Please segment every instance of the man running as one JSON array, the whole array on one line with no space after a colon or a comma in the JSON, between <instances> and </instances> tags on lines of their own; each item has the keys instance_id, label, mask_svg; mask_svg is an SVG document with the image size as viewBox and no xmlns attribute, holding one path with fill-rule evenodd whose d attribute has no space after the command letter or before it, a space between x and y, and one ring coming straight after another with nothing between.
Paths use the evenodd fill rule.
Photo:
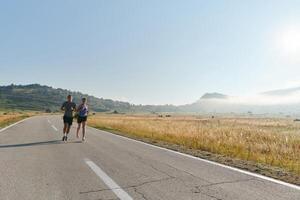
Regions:
<instances>
[{"instance_id":1,"label":"man running","mask_svg":"<svg viewBox=\"0 0 300 200\"><path fill-rule=\"evenodd\" d=\"M72 96L70 95L67 96L67 101L66 101L62 104L61 109L62 110L64 111L63 122L64 122L63 135L62 141L67 141L67 136L70 130L71 124L72 126L73 118L73 110L74 112L76 108L76 104L73 102L72 101Z\"/></svg>"}]
</instances>

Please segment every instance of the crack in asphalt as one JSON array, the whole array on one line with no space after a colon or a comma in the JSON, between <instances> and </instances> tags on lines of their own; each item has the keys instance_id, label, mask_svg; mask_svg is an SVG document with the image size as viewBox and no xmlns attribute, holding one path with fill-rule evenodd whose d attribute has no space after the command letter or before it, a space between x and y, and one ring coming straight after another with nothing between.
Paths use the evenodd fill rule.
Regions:
<instances>
[{"instance_id":1,"label":"crack in asphalt","mask_svg":"<svg viewBox=\"0 0 300 200\"><path fill-rule=\"evenodd\" d=\"M215 196L205 193L200 193L206 196L210 197L217 200L222 200L222 198L219 198Z\"/></svg>"},{"instance_id":2,"label":"crack in asphalt","mask_svg":"<svg viewBox=\"0 0 300 200\"><path fill-rule=\"evenodd\" d=\"M177 177L173 176L166 172L154 166L154 165L143 160L143 158L130 152L126 152L133 157L134 157L142 163L156 171L167 176L167 178L165 178L143 182L135 185L131 185L123 187L117 188L107 189L93 190L95 191L80 192L80 194L85 194L95 192L99 192L117 189L128 189L132 188L133 189L135 193L139 194L142 198L146 200L148 199L146 195L138 189L141 187L147 184L155 183L160 182L167 181L173 179L177 179L183 182L186 188L190 188L184 183L186 182L179 177L181 176ZM204 191L202 189L207 188L218 185L236 183L241 182L245 182L253 180L255 180L255 178L242 179L240 180L228 181L216 182L214 183L195 175L190 172L175 167L166 163L161 163L164 165L172 169L186 173L186 174L191 176L202 181L209 183L209 184L199 186L195 186L191 189L191 193L198 193L214 199L217 200L221 200L223 199L216 196L215 196Z\"/></svg>"},{"instance_id":3,"label":"crack in asphalt","mask_svg":"<svg viewBox=\"0 0 300 200\"><path fill-rule=\"evenodd\" d=\"M142 163L145 165L150 167L156 171L158 171L158 172L163 174L170 178L177 178L173 176L164 171L157 168L153 166L153 164L145 162L142 157L141 157L130 152L127 152L128 154L136 158Z\"/></svg>"},{"instance_id":4,"label":"crack in asphalt","mask_svg":"<svg viewBox=\"0 0 300 200\"><path fill-rule=\"evenodd\" d=\"M196 191L193 191L192 189L192 193L198 193L209 197L217 200L223 200L221 198L217 197L206 192L201 189L201 186L196 186L193 188L196 188Z\"/></svg>"},{"instance_id":5,"label":"crack in asphalt","mask_svg":"<svg viewBox=\"0 0 300 200\"><path fill-rule=\"evenodd\" d=\"M211 182L205 179L195 175L189 172L182 169L179 169L171 165L164 163L165 165L171 168L185 173L193 177L202 181L204 181L210 183L211 183Z\"/></svg>"},{"instance_id":6,"label":"crack in asphalt","mask_svg":"<svg viewBox=\"0 0 300 200\"><path fill-rule=\"evenodd\" d=\"M135 187L134 190L135 192L141 195L143 199L147 200L147 199L146 195L141 192L139 192L137 187Z\"/></svg>"},{"instance_id":7,"label":"crack in asphalt","mask_svg":"<svg viewBox=\"0 0 300 200\"><path fill-rule=\"evenodd\" d=\"M150 163L145 162L142 157L141 157L130 152L126 152L129 154L134 157L136 157L139 161L148 166L149 166L155 170L168 176L169 177L175 178L179 178L180 177L175 177L171 175L166 172L159 169L155 167ZM207 180L193 174L189 172L182 169L180 169L166 163L162 163L162 164L167 166L177 171L180 171L189 175L193 177L202 181L206 181L205 182L211 183L211 182Z\"/></svg>"},{"instance_id":8,"label":"crack in asphalt","mask_svg":"<svg viewBox=\"0 0 300 200\"><path fill-rule=\"evenodd\" d=\"M119 198L113 198L105 199L101 198L99 199L95 199L98 200L119 200Z\"/></svg>"},{"instance_id":9,"label":"crack in asphalt","mask_svg":"<svg viewBox=\"0 0 300 200\"><path fill-rule=\"evenodd\" d=\"M213 186L227 184L237 183L251 181L251 180L255 180L255 178L249 178L251 179L246 179L230 181L226 181L213 183L200 186L194 186L194 188L192 190L193 193L197 193L202 194L206 196L210 197L217 200L222 200L222 198L220 198L211 194L210 194L207 192L203 191L204 188L209 188Z\"/></svg>"},{"instance_id":10,"label":"crack in asphalt","mask_svg":"<svg viewBox=\"0 0 300 200\"><path fill-rule=\"evenodd\" d=\"M90 193L99 192L108 191L116 189L127 189L140 187L145 185L148 184L159 182L166 181L173 179L175 178L167 177L169 178L166 178L155 180L143 182L139 184L127 186L123 187L113 188L110 189L110 188L95 190L87 191L83 192L79 192L79 194L86 194Z\"/></svg>"},{"instance_id":11,"label":"crack in asphalt","mask_svg":"<svg viewBox=\"0 0 300 200\"><path fill-rule=\"evenodd\" d=\"M144 182L134 185L127 186L118 188L107 189L103 189L90 191L84 192L80 192L80 194L85 194L95 192L100 192L107 191L115 189L128 189L133 188L136 193L140 195L143 199L148 200L147 196L143 193L144 192L139 191L139 187L141 187L145 185L159 182L168 181L174 179L178 179L184 182L184 181L177 177L167 177L169 178L164 178L156 180L148 181ZM218 185L229 184L243 182L252 181L250 180L255 180L255 178L249 178L251 179L246 179L230 181L226 181L213 183L199 186L194 186L192 190L191 188L191 193L198 193L214 199L217 200L221 200L223 199L208 193L209 192L203 191L203 189ZM186 186L187 188L189 187L187 186ZM103 199L98 199L101 200Z\"/></svg>"},{"instance_id":12,"label":"crack in asphalt","mask_svg":"<svg viewBox=\"0 0 300 200\"><path fill-rule=\"evenodd\" d=\"M169 177L172 178L176 178L181 179L178 177L173 176L162 170L155 167L154 166L154 165L145 161L144 161L143 157L141 157L131 152L127 151L128 154L132 157L134 157L147 166L151 167L151 168L160 173L164 174ZM160 163L168 167L177 171L180 171L189 175L193 177L202 181L209 182L207 183L212 183L212 182L200 177L193 174L189 172L182 169L177 168L169 164L165 163Z\"/></svg>"},{"instance_id":13,"label":"crack in asphalt","mask_svg":"<svg viewBox=\"0 0 300 200\"><path fill-rule=\"evenodd\" d=\"M227 184L236 183L243 182L247 182L253 180L255 180L255 178L251 178L247 179L243 179L231 181L226 181L213 183L200 186L201 188L214 186L218 185Z\"/></svg>"}]
</instances>

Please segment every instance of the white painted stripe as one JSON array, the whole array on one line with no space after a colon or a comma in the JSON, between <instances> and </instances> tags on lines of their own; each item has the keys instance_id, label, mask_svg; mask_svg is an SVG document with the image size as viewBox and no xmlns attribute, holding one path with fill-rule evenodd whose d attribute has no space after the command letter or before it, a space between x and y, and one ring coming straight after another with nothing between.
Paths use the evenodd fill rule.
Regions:
<instances>
[{"instance_id":1,"label":"white painted stripe","mask_svg":"<svg viewBox=\"0 0 300 200\"><path fill-rule=\"evenodd\" d=\"M58 131L58 129L53 125L50 126L56 131Z\"/></svg>"},{"instance_id":2,"label":"white painted stripe","mask_svg":"<svg viewBox=\"0 0 300 200\"><path fill-rule=\"evenodd\" d=\"M197 157L187 154L179 152L162 147L157 146L147 143L129 138L119 135L111 133L106 131L102 131L108 134L121 138L138 143L145 145L162 150L173 153L193 159L208 163L214 165L228 169L241 173L254 177L262 179L268 181L278 184L288 187L298 190L300 190L300 186L292 184L282 181L269 177L258 174L240 169L222 164L218 163L213 161L207 160ZM101 131L101 130L92 127L88 127L99 131Z\"/></svg>"},{"instance_id":3,"label":"white painted stripe","mask_svg":"<svg viewBox=\"0 0 300 200\"><path fill-rule=\"evenodd\" d=\"M31 118L31 117L24 119L10 125L1 129L0 128L0 132L2 132L14 126L27 120Z\"/></svg>"},{"instance_id":4,"label":"white painted stripe","mask_svg":"<svg viewBox=\"0 0 300 200\"><path fill-rule=\"evenodd\" d=\"M93 162L88 159L85 159L85 162L101 179L116 195L120 200L133 200L132 197L131 197L116 183L99 167Z\"/></svg>"},{"instance_id":5,"label":"white painted stripe","mask_svg":"<svg viewBox=\"0 0 300 200\"><path fill-rule=\"evenodd\" d=\"M50 125L51 123L51 122L48 118L47 120Z\"/></svg>"}]
</instances>

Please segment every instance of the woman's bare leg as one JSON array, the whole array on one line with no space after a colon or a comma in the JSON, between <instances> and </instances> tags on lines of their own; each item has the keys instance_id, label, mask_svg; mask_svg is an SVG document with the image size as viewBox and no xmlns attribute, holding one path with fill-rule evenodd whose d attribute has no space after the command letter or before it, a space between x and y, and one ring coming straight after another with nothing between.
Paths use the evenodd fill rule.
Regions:
<instances>
[{"instance_id":1,"label":"woman's bare leg","mask_svg":"<svg viewBox=\"0 0 300 200\"><path fill-rule=\"evenodd\" d=\"M79 138L79 131L81 127L81 123L78 123L77 132L76 133L76 137Z\"/></svg>"},{"instance_id":2,"label":"woman's bare leg","mask_svg":"<svg viewBox=\"0 0 300 200\"><path fill-rule=\"evenodd\" d=\"M82 135L83 133L82 137L84 141L85 140L86 126L86 122L84 122L86 121L82 122Z\"/></svg>"}]
</instances>

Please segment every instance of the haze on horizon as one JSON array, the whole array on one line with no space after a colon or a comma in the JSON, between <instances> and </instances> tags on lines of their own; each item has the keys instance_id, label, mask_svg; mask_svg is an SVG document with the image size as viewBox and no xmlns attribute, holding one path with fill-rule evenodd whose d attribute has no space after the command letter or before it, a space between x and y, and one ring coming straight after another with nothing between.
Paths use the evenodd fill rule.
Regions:
<instances>
[{"instance_id":1,"label":"haze on horizon","mask_svg":"<svg viewBox=\"0 0 300 200\"><path fill-rule=\"evenodd\" d=\"M25 1L0 1L0 85L36 83L83 92L99 97L116 99L138 104L187 104L195 101L207 92L217 92L234 96L243 96L238 100L249 101L259 93L270 90L300 86L299 76L300 72L300 2L295 0L279 1L274 0L260 1L198 1L194 0L188 1L148 1L128 0L96 1L98 0L82 1L77 0L61 2L57 0L44 2L33 0ZM298 94L285 101L290 102L298 101Z\"/></svg>"}]
</instances>

